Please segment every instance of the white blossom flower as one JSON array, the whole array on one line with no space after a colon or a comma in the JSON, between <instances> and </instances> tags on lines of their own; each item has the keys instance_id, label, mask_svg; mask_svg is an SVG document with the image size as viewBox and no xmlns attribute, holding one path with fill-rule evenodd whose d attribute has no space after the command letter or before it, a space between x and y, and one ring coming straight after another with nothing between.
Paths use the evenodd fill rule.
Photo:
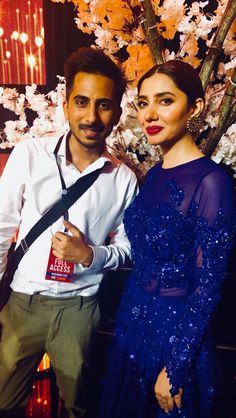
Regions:
<instances>
[{"instance_id":1,"label":"white blossom flower","mask_svg":"<svg viewBox=\"0 0 236 418\"><path fill-rule=\"evenodd\" d=\"M219 163L222 162L227 165L230 165L232 169L235 173L234 174L235 179L236 177L236 123L233 123L228 129L222 136L218 144L213 153L212 158L215 162Z\"/></svg>"},{"instance_id":2,"label":"white blossom flower","mask_svg":"<svg viewBox=\"0 0 236 418\"><path fill-rule=\"evenodd\" d=\"M6 121L5 124L4 132L8 140L13 142L20 138L25 129L27 125L27 123L26 121L18 120L13 121L9 120L11 121Z\"/></svg>"},{"instance_id":3,"label":"white blossom flower","mask_svg":"<svg viewBox=\"0 0 236 418\"><path fill-rule=\"evenodd\" d=\"M225 71L231 70L232 69L236 67L236 57L235 57L229 62L224 64Z\"/></svg>"}]
</instances>

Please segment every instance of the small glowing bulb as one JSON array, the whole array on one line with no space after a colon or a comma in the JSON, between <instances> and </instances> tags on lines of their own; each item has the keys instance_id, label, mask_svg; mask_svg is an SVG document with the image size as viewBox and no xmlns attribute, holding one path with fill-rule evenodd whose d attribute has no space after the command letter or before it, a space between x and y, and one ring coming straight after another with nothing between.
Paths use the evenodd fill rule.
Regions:
<instances>
[{"instance_id":1,"label":"small glowing bulb","mask_svg":"<svg viewBox=\"0 0 236 418\"><path fill-rule=\"evenodd\" d=\"M0 37L2 37L4 33L4 30L1 26L0 28Z\"/></svg>"},{"instance_id":2,"label":"small glowing bulb","mask_svg":"<svg viewBox=\"0 0 236 418\"><path fill-rule=\"evenodd\" d=\"M26 43L28 39L28 35L25 33L23 31L20 35L20 39L23 44L25 44Z\"/></svg>"},{"instance_id":3,"label":"small glowing bulb","mask_svg":"<svg viewBox=\"0 0 236 418\"><path fill-rule=\"evenodd\" d=\"M9 59L11 56L11 52L10 51L6 51L6 57Z\"/></svg>"},{"instance_id":4,"label":"small glowing bulb","mask_svg":"<svg viewBox=\"0 0 236 418\"><path fill-rule=\"evenodd\" d=\"M34 67L36 63L36 59L34 55L28 55L27 59L28 63L28 64L30 67Z\"/></svg>"},{"instance_id":5,"label":"small glowing bulb","mask_svg":"<svg viewBox=\"0 0 236 418\"><path fill-rule=\"evenodd\" d=\"M37 36L35 39L35 43L38 47L39 48L42 46L43 40L40 36Z\"/></svg>"},{"instance_id":6,"label":"small glowing bulb","mask_svg":"<svg viewBox=\"0 0 236 418\"><path fill-rule=\"evenodd\" d=\"M15 31L14 30L11 36L12 39L17 40L19 37L19 32Z\"/></svg>"}]
</instances>

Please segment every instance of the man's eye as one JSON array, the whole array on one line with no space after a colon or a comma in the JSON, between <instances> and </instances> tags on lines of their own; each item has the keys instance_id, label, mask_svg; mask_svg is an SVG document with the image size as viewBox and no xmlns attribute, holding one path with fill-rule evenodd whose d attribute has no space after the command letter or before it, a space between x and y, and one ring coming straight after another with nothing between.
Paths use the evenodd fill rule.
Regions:
<instances>
[{"instance_id":1,"label":"man's eye","mask_svg":"<svg viewBox=\"0 0 236 418\"><path fill-rule=\"evenodd\" d=\"M76 99L75 102L77 106L82 107L86 106L87 105L87 101L83 99Z\"/></svg>"},{"instance_id":2,"label":"man's eye","mask_svg":"<svg viewBox=\"0 0 236 418\"><path fill-rule=\"evenodd\" d=\"M110 103L105 102L101 102L100 104L99 102L99 109L107 111L112 109L112 104Z\"/></svg>"}]
</instances>

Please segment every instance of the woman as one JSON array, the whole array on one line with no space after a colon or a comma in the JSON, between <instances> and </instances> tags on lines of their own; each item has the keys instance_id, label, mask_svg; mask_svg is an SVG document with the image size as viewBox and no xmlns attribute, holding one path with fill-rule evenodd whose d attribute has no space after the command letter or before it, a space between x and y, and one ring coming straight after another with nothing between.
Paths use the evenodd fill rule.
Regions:
<instances>
[{"instance_id":1,"label":"woman","mask_svg":"<svg viewBox=\"0 0 236 418\"><path fill-rule=\"evenodd\" d=\"M230 179L220 167L202 154L194 142L193 132L198 126L198 119L204 107L204 95L200 79L195 71L189 64L175 60L154 66L138 82L138 120L149 143L162 148L163 162L153 167L148 173L140 193L125 213L125 226L132 246L133 270L129 278L117 319L116 332L109 360L109 373L105 379L102 401L102 418L159 418L163 417L200 418L210 418L216 393L216 384L218 377L216 371L214 349L209 330L212 315L220 296L220 288L225 275L228 255L232 244L234 211L232 185Z\"/></svg>"}]
</instances>

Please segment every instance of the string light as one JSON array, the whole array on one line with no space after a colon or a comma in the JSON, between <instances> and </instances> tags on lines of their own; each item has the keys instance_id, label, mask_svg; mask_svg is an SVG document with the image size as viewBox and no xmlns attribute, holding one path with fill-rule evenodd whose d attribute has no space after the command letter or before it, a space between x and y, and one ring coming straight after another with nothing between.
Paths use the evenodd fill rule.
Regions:
<instances>
[{"instance_id":1,"label":"string light","mask_svg":"<svg viewBox=\"0 0 236 418\"><path fill-rule=\"evenodd\" d=\"M38 36L35 38L35 43L39 49L42 45L43 43L43 41L42 37Z\"/></svg>"},{"instance_id":2,"label":"string light","mask_svg":"<svg viewBox=\"0 0 236 418\"><path fill-rule=\"evenodd\" d=\"M20 38L21 41L24 45L26 43L28 39L28 35L27 34L23 32L24 33L21 33L19 38Z\"/></svg>"},{"instance_id":3,"label":"string light","mask_svg":"<svg viewBox=\"0 0 236 418\"><path fill-rule=\"evenodd\" d=\"M28 84L28 81L32 83L41 84L45 83L45 73L43 65L44 61L44 39L43 16L43 7L42 9L43 0L30 1L25 0L22 2L15 0L15 8L10 8L10 6L2 6L0 1L0 11L8 16L11 15L11 28L7 27L8 19L4 17L0 30L0 61L1 75L0 84ZM13 30L9 33L9 29Z\"/></svg>"},{"instance_id":4,"label":"string light","mask_svg":"<svg viewBox=\"0 0 236 418\"><path fill-rule=\"evenodd\" d=\"M36 59L34 55L28 55L28 60L27 58L28 64L30 67L34 67L36 64Z\"/></svg>"},{"instance_id":5,"label":"string light","mask_svg":"<svg viewBox=\"0 0 236 418\"><path fill-rule=\"evenodd\" d=\"M17 40L18 40L19 36L19 32L15 31L13 31L11 37L12 39Z\"/></svg>"}]
</instances>

